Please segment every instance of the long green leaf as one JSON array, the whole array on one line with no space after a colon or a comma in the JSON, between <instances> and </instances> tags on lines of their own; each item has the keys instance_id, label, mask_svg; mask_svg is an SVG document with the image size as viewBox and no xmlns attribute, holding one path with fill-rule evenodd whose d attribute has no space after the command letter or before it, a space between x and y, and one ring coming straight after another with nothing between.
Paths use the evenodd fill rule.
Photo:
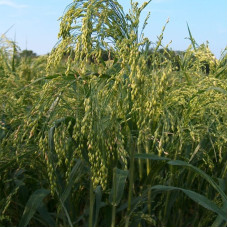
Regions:
<instances>
[{"instance_id":1,"label":"long green leaf","mask_svg":"<svg viewBox=\"0 0 228 228\"><path fill-rule=\"evenodd\" d=\"M74 184L82 177L83 173L83 167L82 162L81 160L77 160L77 161L72 170L70 174L68 185L66 187L62 195L61 194L61 199L63 203L65 202L68 197L73 186L73 184Z\"/></svg>"},{"instance_id":2,"label":"long green leaf","mask_svg":"<svg viewBox=\"0 0 228 228\"><path fill-rule=\"evenodd\" d=\"M198 168L186 162L178 160L171 160L173 161L169 161L168 164L176 166L180 166L184 167L182 166L188 167L196 172L209 182L215 189L217 191L218 191L223 199L224 202L225 200L226 202L227 198L225 194L222 189L218 186L214 180L204 172Z\"/></svg>"},{"instance_id":3,"label":"long green leaf","mask_svg":"<svg viewBox=\"0 0 228 228\"><path fill-rule=\"evenodd\" d=\"M205 208L214 212L221 216L226 222L226 212L222 209L218 207L215 203L204 196L200 194L190 190L188 190L181 188L170 186L157 185L150 188L153 190L169 191L172 190L179 190L183 192L190 198L194 201L199 204Z\"/></svg>"},{"instance_id":4,"label":"long green leaf","mask_svg":"<svg viewBox=\"0 0 228 228\"><path fill-rule=\"evenodd\" d=\"M115 183L113 183L113 184L109 198L110 203L113 205L117 206L120 202L122 198L123 193L126 181L128 175L128 171L126 170L121 170L117 168L114 168L115 176L116 174ZM116 189L115 191L113 190Z\"/></svg>"},{"instance_id":5,"label":"long green leaf","mask_svg":"<svg viewBox=\"0 0 228 228\"><path fill-rule=\"evenodd\" d=\"M190 39L194 49L196 52L196 43L191 33L188 23L187 22L187 26L190 38L188 39Z\"/></svg>"},{"instance_id":6,"label":"long green leaf","mask_svg":"<svg viewBox=\"0 0 228 228\"><path fill-rule=\"evenodd\" d=\"M169 158L161 157L157 155L151 154L135 154L134 158L135 157L136 158L143 159L158 160L169 161L170 159Z\"/></svg>"},{"instance_id":7,"label":"long green leaf","mask_svg":"<svg viewBox=\"0 0 228 228\"><path fill-rule=\"evenodd\" d=\"M97 186L97 188L95 190L95 203L96 201L95 206L95 216L94 220L95 218L94 226L96 227L98 222L98 218L100 209L102 206L102 201L101 203L102 195L102 191L101 186Z\"/></svg>"},{"instance_id":8,"label":"long green leaf","mask_svg":"<svg viewBox=\"0 0 228 228\"><path fill-rule=\"evenodd\" d=\"M215 227L221 227L224 222L223 218L221 217L223 216L218 215L214 222L213 222L212 226ZM227 209L227 202L224 202L223 206L222 207L222 211L223 209L226 213Z\"/></svg>"},{"instance_id":9,"label":"long green leaf","mask_svg":"<svg viewBox=\"0 0 228 228\"><path fill-rule=\"evenodd\" d=\"M28 225L31 219L34 215L37 209L42 205L42 201L50 192L49 190L45 189L38 189L31 195L25 207L22 217L20 221L19 226L24 227Z\"/></svg>"},{"instance_id":10,"label":"long green leaf","mask_svg":"<svg viewBox=\"0 0 228 228\"><path fill-rule=\"evenodd\" d=\"M52 217L50 213L48 211L45 204L42 202L40 207L37 210L39 213L43 221L44 220L46 224L46 225L50 227L54 227L56 225L55 221Z\"/></svg>"},{"instance_id":11,"label":"long green leaf","mask_svg":"<svg viewBox=\"0 0 228 228\"><path fill-rule=\"evenodd\" d=\"M208 88L207 91L210 90L214 90L220 93L223 93L225 96L227 94L226 90L222 89L224 88L218 87L216 87L212 86Z\"/></svg>"}]
</instances>

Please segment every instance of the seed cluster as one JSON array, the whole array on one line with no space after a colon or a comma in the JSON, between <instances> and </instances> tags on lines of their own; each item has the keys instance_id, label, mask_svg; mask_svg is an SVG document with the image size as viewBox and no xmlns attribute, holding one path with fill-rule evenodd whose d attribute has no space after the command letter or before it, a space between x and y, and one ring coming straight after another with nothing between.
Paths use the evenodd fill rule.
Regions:
<instances>
[{"instance_id":1,"label":"seed cluster","mask_svg":"<svg viewBox=\"0 0 228 228\"><path fill-rule=\"evenodd\" d=\"M163 52L159 52L163 39L164 26L155 46L151 50L152 44L139 30L139 16L146 3L139 8L137 3L132 3L132 8L126 16L116 0L75 0L68 8L61 20L59 36L60 41L48 58L47 71L49 76L45 77L40 81L31 83L32 94L26 89L22 92L19 87L15 88L18 80L22 83L30 80L31 72L41 63L39 59L32 65L21 64L19 73L12 74L2 58L0 70L5 72L0 85L6 92L0 97L5 115L19 109L24 116L18 112L13 118L0 120L0 132L4 137L1 142L11 151L11 146L20 152L19 144L26 148L33 144L35 153L43 156L47 165L47 171L52 191L54 195L57 181L56 173L60 172L67 183L76 159L81 159L86 161L89 168L94 188L100 184L105 190L112 175L113 167L129 168L130 148L129 138L135 140L136 153L151 153L172 158L194 159L199 154L193 151L201 151L202 161L213 171L213 159L222 164L224 157L222 152L226 146L226 126L225 121L226 111L224 107L226 86L225 61L216 60L206 44L195 47L190 45L185 54L178 56L177 60L178 67L174 66L170 60L171 55L168 46L163 48ZM12 131L5 139L7 124L13 126ZM210 143L212 149L208 152L208 145L204 145L205 140ZM60 74L63 62L65 73ZM147 25L148 15L145 20L143 28ZM10 88L14 88L16 92L12 95ZM25 124L18 124L21 120ZM10 44L12 51L14 46Z\"/></svg>"}]
</instances>

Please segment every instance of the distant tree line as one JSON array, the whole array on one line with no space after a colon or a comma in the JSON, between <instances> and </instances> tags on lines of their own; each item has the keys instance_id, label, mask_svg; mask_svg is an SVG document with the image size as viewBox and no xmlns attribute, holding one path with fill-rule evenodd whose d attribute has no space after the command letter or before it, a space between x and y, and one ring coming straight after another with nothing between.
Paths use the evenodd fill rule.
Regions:
<instances>
[{"instance_id":1,"label":"distant tree line","mask_svg":"<svg viewBox=\"0 0 228 228\"><path fill-rule=\"evenodd\" d=\"M34 52L31 50L23 50L23 51L18 53L20 58L34 58L39 56Z\"/></svg>"}]
</instances>

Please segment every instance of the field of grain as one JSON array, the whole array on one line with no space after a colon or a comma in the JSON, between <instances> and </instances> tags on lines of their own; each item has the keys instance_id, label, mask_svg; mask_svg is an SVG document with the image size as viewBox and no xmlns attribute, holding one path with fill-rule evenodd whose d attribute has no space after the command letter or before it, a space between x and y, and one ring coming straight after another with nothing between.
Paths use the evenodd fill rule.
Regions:
<instances>
[{"instance_id":1,"label":"field of grain","mask_svg":"<svg viewBox=\"0 0 228 228\"><path fill-rule=\"evenodd\" d=\"M207 44L197 44L188 26L190 47L184 52L176 52L161 45L165 26L155 44L145 37L139 27L139 16L148 3L140 6L132 2L131 12L126 16L116 0L75 0L67 9L61 20L59 35L59 42L49 55L37 56L28 51L21 52L15 42L11 41L3 34L0 39L0 226L129 226L226 226L227 212L226 184L227 174L227 62L226 48L219 59L215 58ZM148 15L143 27L147 24Z\"/></svg>"}]
</instances>

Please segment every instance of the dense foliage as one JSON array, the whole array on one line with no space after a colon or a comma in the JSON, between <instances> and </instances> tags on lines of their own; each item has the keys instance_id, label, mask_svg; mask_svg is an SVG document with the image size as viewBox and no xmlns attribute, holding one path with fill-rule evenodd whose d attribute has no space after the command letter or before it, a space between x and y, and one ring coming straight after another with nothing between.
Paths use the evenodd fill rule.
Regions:
<instances>
[{"instance_id":1,"label":"dense foliage","mask_svg":"<svg viewBox=\"0 0 228 228\"><path fill-rule=\"evenodd\" d=\"M225 50L219 60L214 57L207 44L197 45L189 30L190 47L184 52L176 53L161 45L165 26L155 45L139 29L139 16L148 3L139 7L137 3L131 2L131 11L126 15L116 0L75 0L67 8L61 20L59 36L59 42L49 56L37 56L31 51L20 51L16 44L10 41L3 35L0 41L0 206L0 226L191 226L226 226L226 171L227 129L226 91L227 59ZM147 25L148 15L142 29Z\"/></svg>"}]
</instances>

